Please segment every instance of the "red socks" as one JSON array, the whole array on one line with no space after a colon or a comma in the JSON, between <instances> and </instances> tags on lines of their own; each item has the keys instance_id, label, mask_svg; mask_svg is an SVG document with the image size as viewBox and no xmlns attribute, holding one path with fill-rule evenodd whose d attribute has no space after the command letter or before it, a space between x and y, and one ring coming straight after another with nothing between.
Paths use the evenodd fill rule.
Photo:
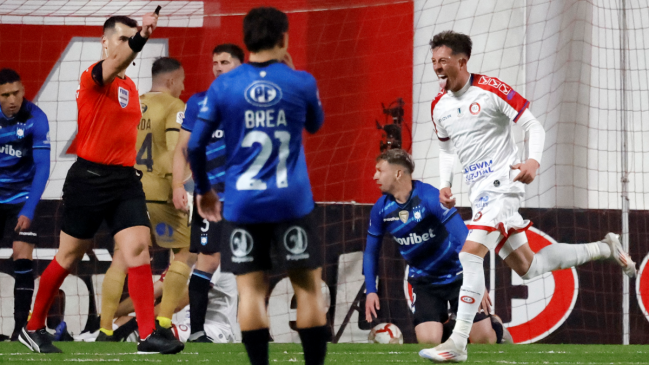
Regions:
<instances>
[{"instance_id":1,"label":"red socks","mask_svg":"<svg viewBox=\"0 0 649 365\"><path fill-rule=\"evenodd\" d=\"M145 339L155 330L154 296L151 266L148 264L128 269L128 286L129 294L133 302L141 340Z\"/></svg>"},{"instance_id":2,"label":"red socks","mask_svg":"<svg viewBox=\"0 0 649 365\"><path fill-rule=\"evenodd\" d=\"M27 330L34 331L45 327L45 323L47 315L57 293L64 280L69 273L69 271L60 266L55 257L48 266L41 276L39 287L35 300L33 313L27 325Z\"/></svg>"}]
</instances>

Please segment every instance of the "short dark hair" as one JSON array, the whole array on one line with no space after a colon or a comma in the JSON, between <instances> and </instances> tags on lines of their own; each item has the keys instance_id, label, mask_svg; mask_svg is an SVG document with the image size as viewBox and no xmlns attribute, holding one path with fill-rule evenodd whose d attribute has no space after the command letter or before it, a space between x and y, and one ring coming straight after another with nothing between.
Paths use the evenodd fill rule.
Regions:
<instances>
[{"instance_id":1,"label":"short dark hair","mask_svg":"<svg viewBox=\"0 0 649 365\"><path fill-rule=\"evenodd\" d=\"M155 60L152 65L152 78L160 74L176 71L182 67L181 63L177 60L173 58L167 57L162 57Z\"/></svg>"},{"instance_id":2,"label":"short dark hair","mask_svg":"<svg viewBox=\"0 0 649 365\"><path fill-rule=\"evenodd\" d=\"M445 46L449 47L452 51L452 55L461 54L465 54L470 59L472 48L472 42L470 37L462 33L455 32L451 30L447 30L436 34L430 42L431 50L441 46Z\"/></svg>"},{"instance_id":3,"label":"short dark hair","mask_svg":"<svg viewBox=\"0 0 649 365\"><path fill-rule=\"evenodd\" d=\"M234 44L227 43L225 44L221 44L216 46L213 51L213 54L228 53L234 58L237 58L242 64L244 61L244 53L242 49L238 46Z\"/></svg>"},{"instance_id":4,"label":"short dark hair","mask_svg":"<svg viewBox=\"0 0 649 365\"><path fill-rule=\"evenodd\" d=\"M415 168L415 164L413 158L409 153L402 149L391 149L383 152L376 158L376 162L383 160L390 164L394 164L399 165L405 168L409 174L413 173Z\"/></svg>"},{"instance_id":5,"label":"short dark hair","mask_svg":"<svg viewBox=\"0 0 649 365\"><path fill-rule=\"evenodd\" d=\"M9 84L21 81L21 79L19 75L15 70L7 68L4 68L0 70L0 85Z\"/></svg>"},{"instance_id":6,"label":"short dark hair","mask_svg":"<svg viewBox=\"0 0 649 365\"><path fill-rule=\"evenodd\" d=\"M283 38L283 34L287 32L289 24L287 15L280 10L270 7L260 7L250 10L244 19L243 23L244 43L249 52L257 52L268 49L271 49L280 44Z\"/></svg>"},{"instance_id":7,"label":"short dark hair","mask_svg":"<svg viewBox=\"0 0 649 365\"><path fill-rule=\"evenodd\" d=\"M116 28L115 27L116 23L120 23L125 25L131 28L137 28L137 21L133 19L126 16L112 16L105 21L103 28L103 30L104 34L107 30Z\"/></svg>"}]
</instances>

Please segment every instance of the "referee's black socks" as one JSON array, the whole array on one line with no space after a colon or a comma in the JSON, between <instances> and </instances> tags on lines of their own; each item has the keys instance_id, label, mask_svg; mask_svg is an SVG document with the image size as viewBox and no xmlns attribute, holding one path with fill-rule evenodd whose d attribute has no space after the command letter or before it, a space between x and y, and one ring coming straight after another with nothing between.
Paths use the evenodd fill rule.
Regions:
<instances>
[{"instance_id":1,"label":"referee's black socks","mask_svg":"<svg viewBox=\"0 0 649 365\"><path fill-rule=\"evenodd\" d=\"M14 332L19 331L26 325L31 305L34 290L33 261L28 259L19 259L13 261L14 267L14 277L15 281L14 290L14 311L15 327Z\"/></svg>"},{"instance_id":2,"label":"referee's black socks","mask_svg":"<svg viewBox=\"0 0 649 365\"><path fill-rule=\"evenodd\" d=\"M208 295L210 288L212 274L195 269L191 276L188 289L190 305L190 320L191 334L204 331L204 326L207 308L208 306Z\"/></svg>"},{"instance_id":3,"label":"referee's black socks","mask_svg":"<svg viewBox=\"0 0 649 365\"><path fill-rule=\"evenodd\" d=\"M252 365L269 365L269 352L268 347L270 335L268 328L261 329L248 331L242 331L242 342L245 346L249 359Z\"/></svg>"},{"instance_id":4,"label":"referee's black socks","mask_svg":"<svg viewBox=\"0 0 649 365\"><path fill-rule=\"evenodd\" d=\"M322 326L309 328L297 329L301 340L304 353L305 365L323 365L324 363L327 350L327 343L331 337L331 330L329 326L326 325Z\"/></svg>"}]
</instances>

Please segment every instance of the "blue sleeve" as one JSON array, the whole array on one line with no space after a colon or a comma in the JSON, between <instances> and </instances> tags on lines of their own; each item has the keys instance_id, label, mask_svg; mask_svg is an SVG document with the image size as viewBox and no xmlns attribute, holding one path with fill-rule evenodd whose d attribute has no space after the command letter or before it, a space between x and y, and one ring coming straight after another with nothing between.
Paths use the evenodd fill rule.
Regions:
<instances>
[{"instance_id":1,"label":"blue sleeve","mask_svg":"<svg viewBox=\"0 0 649 365\"><path fill-rule=\"evenodd\" d=\"M35 174L32 183L28 198L20 212L19 215L23 215L32 220L33 220L36 207L45 189L50 171L50 149L39 148L33 150L33 156L35 168Z\"/></svg>"},{"instance_id":2,"label":"blue sleeve","mask_svg":"<svg viewBox=\"0 0 649 365\"><path fill-rule=\"evenodd\" d=\"M31 220L33 220L35 209L45 189L50 172L50 153L49 126L47 116L41 110L34 107L32 110L33 120L34 121L32 133L32 153L35 169L35 173L27 200L19 214L27 217Z\"/></svg>"},{"instance_id":3,"label":"blue sleeve","mask_svg":"<svg viewBox=\"0 0 649 365\"><path fill-rule=\"evenodd\" d=\"M198 119L195 125L188 144L188 157L194 180L196 193L203 195L211 189L211 185L207 174L206 163L206 149L212 134L215 129L213 125L201 119Z\"/></svg>"},{"instance_id":4,"label":"blue sleeve","mask_svg":"<svg viewBox=\"0 0 649 365\"><path fill-rule=\"evenodd\" d=\"M212 188L207 174L206 165L206 148L209 143L212 133L217 129L220 124L220 120L218 110L218 96L220 93L216 90L218 86L216 79L202 102L198 114L198 118L194 124L191 136L188 145L188 156L195 183L195 191L199 194L204 194Z\"/></svg>"},{"instance_id":5,"label":"blue sleeve","mask_svg":"<svg viewBox=\"0 0 649 365\"><path fill-rule=\"evenodd\" d=\"M363 257L363 273L365 278L366 290L367 294L377 292L376 283L379 256L384 234L383 230L382 219L379 213L380 208L379 205L383 198L382 196L372 209L370 216L370 225L368 229L366 244Z\"/></svg>"},{"instance_id":6,"label":"blue sleeve","mask_svg":"<svg viewBox=\"0 0 649 365\"><path fill-rule=\"evenodd\" d=\"M213 82L208 91L204 99L202 100L200 109L199 109L197 118L211 123L216 124L216 128L220 122L220 117L218 107L219 97L220 93L218 79Z\"/></svg>"},{"instance_id":7,"label":"blue sleeve","mask_svg":"<svg viewBox=\"0 0 649 365\"><path fill-rule=\"evenodd\" d=\"M324 120L324 114L315 78L312 75L308 74L306 86L307 113L306 117L305 128L309 133L315 133L322 127Z\"/></svg>"},{"instance_id":8,"label":"blue sleeve","mask_svg":"<svg viewBox=\"0 0 649 365\"><path fill-rule=\"evenodd\" d=\"M182 129L187 131L192 132L199 112L199 108L204 98L205 97L201 98L199 94L194 94L187 102L182 125L181 126Z\"/></svg>"},{"instance_id":9,"label":"blue sleeve","mask_svg":"<svg viewBox=\"0 0 649 365\"><path fill-rule=\"evenodd\" d=\"M368 293L377 293L376 282L379 255L382 243L383 237L375 236L368 233L363 258L363 273L365 278L366 290L367 295Z\"/></svg>"}]
</instances>

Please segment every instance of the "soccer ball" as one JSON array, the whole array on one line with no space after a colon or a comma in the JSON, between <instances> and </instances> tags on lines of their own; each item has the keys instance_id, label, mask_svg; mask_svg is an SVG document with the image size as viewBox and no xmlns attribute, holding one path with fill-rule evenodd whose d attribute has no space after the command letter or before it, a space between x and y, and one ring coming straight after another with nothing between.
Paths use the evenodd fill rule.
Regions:
<instances>
[{"instance_id":1,"label":"soccer ball","mask_svg":"<svg viewBox=\"0 0 649 365\"><path fill-rule=\"evenodd\" d=\"M403 344L403 335L399 328L395 325L390 323L382 323L375 326L370 332L367 340L371 343L390 344Z\"/></svg>"}]
</instances>

